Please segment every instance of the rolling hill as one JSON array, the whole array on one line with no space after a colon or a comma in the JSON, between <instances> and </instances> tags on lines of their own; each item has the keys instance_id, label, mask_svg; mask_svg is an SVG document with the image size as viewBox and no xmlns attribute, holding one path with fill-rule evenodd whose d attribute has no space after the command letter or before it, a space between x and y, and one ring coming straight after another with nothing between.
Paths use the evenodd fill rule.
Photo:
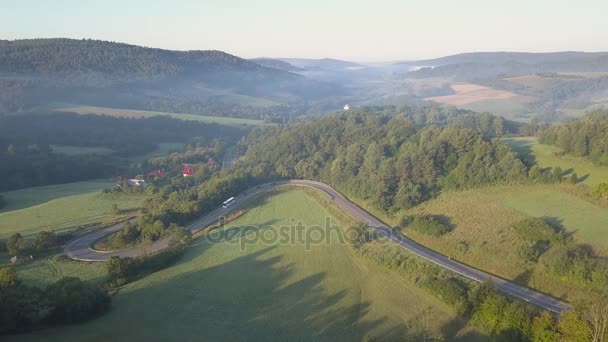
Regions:
<instances>
[{"instance_id":1,"label":"rolling hill","mask_svg":"<svg viewBox=\"0 0 608 342\"><path fill-rule=\"evenodd\" d=\"M268 112L269 108L316 101L341 92L340 87L313 80L290 72L269 67L219 51L171 51L96 40L48 39L0 41L0 114L20 111L54 102L76 103L88 105L100 105L121 108L229 116L259 116L261 111Z\"/></svg>"},{"instance_id":2,"label":"rolling hill","mask_svg":"<svg viewBox=\"0 0 608 342\"><path fill-rule=\"evenodd\" d=\"M307 69L297 67L289 63L282 60L271 58L255 58L249 60L261 66L291 72L301 72Z\"/></svg>"}]
</instances>

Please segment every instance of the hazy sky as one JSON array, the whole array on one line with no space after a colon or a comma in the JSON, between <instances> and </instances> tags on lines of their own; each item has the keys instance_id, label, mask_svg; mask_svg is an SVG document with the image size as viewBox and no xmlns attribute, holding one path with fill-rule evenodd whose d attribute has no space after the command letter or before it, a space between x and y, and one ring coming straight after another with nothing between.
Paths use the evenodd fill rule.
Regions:
<instances>
[{"instance_id":1,"label":"hazy sky","mask_svg":"<svg viewBox=\"0 0 608 342\"><path fill-rule=\"evenodd\" d=\"M96 1L74 0L0 0L0 39L13 39L43 37L91 38L124 42L147 46L181 50L198 49L217 49L245 57L271 56L276 57L329 57L365 61L393 60L426 58L471 51L608 51L608 0L443 0L239 0L178 0L170 1L112 0Z\"/></svg>"}]
</instances>

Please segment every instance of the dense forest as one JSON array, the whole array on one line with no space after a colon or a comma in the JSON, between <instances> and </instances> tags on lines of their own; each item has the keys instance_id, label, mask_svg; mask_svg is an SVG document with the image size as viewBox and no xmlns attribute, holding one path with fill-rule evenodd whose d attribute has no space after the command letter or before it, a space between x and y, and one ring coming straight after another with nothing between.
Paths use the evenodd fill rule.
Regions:
<instances>
[{"instance_id":1,"label":"dense forest","mask_svg":"<svg viewBox=\"0 0 608 342\"><path fill-rule=\"evenodd\" d=\"M144 119L134 119L60 113L49 114L8 116L0 118L0 192L25 187L78 181L97 178L138 174L147 171L140 168L132 170L133 157L152 151L157 148L159 143L168 142L178 142L189 143L193 137L203 137L208 143L218 138L236 142L246 131L242 128L159 117ZM63 145L81 147L106 147L115 152L109 155L64 155L53 151L52 145Z\"/></svg>"},{"instance_id":2,"label":"dense forest","mask_svg":"<svg viewBox=\"0 0 608 342\"><path fill-rule=\"evenodd\" d=\"M563 149L565 153L580 157L585 157L599 165L608 166L608 111L603 110L599 110L590 113L583 119L575 122L557 125L552 126L542 131L539 135L539 142L557 146Z\"/></svg>"},{"instance_id":3,"label":"dense forest","mask_svg":"<svg viewBox=\"0 0 608 342\"><path fill-rule=\"evenodd\" d=\"M48 39L28 40L0 41L0 114L24 111L34 107L59 102L162 111L181 112L205 115L219 115L261 118L264 113L283 112L288 106L321 105L332 95L344 95L340 86L311 80L291 72L262 66L257 63L219 51L171 51L96 40Z\"/></svg>"},{"instance_id":4,"label":"dense forest","mask_svg":"<svg viewBox=\"0 0 608 342\"><path fill-rule=\"evenodd\" d=\"M247 139L245 160L253 175L272 175L283 178L301 178L319 180L333 185L346 194L366 200L370 205L388 212L395 212L403 208L410 208L434 196L444 189L461 189L499 182L513 182L525 178L526 168L507 146L492 141L486 136L502 135L505 126L501 119L495 120L488 115L467 116L457 120L447 120L449 124L429 124L436 113L436 109L423 108L419 109L410 108L401 115L358 111L333 115L294 127L277 127L254 130Z\"/></svg>"}]
</instances>

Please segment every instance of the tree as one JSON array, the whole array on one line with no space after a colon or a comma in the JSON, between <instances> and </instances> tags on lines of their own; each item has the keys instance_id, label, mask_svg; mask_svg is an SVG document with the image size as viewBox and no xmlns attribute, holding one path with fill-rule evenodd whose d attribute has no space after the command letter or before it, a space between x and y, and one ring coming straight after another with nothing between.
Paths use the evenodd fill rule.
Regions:
<instances>
[{"instance_id":1,"label":"tree","mask_svg":"<svg viewBox=\"0 0 608 342\"><path fill-rule=\"evenodd\" d=\"M581 318L586 324L589 330L592 342L602 342L608 339L607 333L608 331L608 295L596 293L590 297L592 298L582 303L582 305L578 309L581 313Z\"/></svg>"},{"instance_id":2,"label":"tree","mask_svg":"<svg viewBox=\"0 0 608 342\"><path fill-rule=\"evenodd\" d=\"M121 214L122 212L122 211L115 202L114 204L113 202L112 207L112 214L117 215Z\"/></svg>"},{"instance_id":3,"label":"tree","mask_svg":"<svg viewBox=\"0 0 608 342\"><path fill-rule=\"evenodd\" d=\"M7 206L8 203L7 202L5 198L1 195L0 196L0 209L1 209Z\"/></svg>"},{"instance_id":4,"label":"tree","mask_svg":"<svg viewBox=\"0 0 608 342\"><path fill-rule=\"evenodd\" d=\"M3 266L5 267L0 267L0 290L8 288L15 287L19 284L15 270L10 266Z\"/></svg>"},{"instance_id":5,"label":"tree","mask_svg":"<svg viewBox=\"0 0 608 342\"><path fill-rule=\"evenodd\" d=\"M48 231L42 231L37 234L33 243L33 248L39 253L47 250L57 248L59 244L57 236L54 232Z\"/></svg>"},{"instance_id":6,"label":"tree","mask_svg":"<svg viewBox=\"0 0 608 342\"><path fill-rule=\"evenodd\" d=\"M590 332L587 326L578 313L574 311L568 311L561 315L558 321L558 329L562 340L570 342L587 342L592 341Z\"/></svg>"},{"instance_id":7,"label":"tree","mask_svg":"<svg viewBox=\"0 0 608 342\"><path fill-rule=\"evenodd\" d=\"M9 255L17 255L21 253L25 248L26 247L25 240L20 233L14 233L9 239L7 243L7 247Z\"/></svg>"},{"instance_id":8,"label":"tree","mask_svg":"<svg viewBox=\"0 0 608 342\"><path fill-rule=\"evenodd\" d=\"M553 316L547 311L543 311L540 315L537 315L534 319L532 323L531 332L532 342L550 342L557 341L559 336L555 324Z\"/></svg>"},{"instance_id":9,"label":"tree","mask_svg":"<svg viewBox=\"0 0 608 342\"><path fill-rule=\"evenodd\" d=\"M78 278L70 277L66 277L47 287L46 291L48 297L52 303L52 310L50 314L50 320L55 323L72 323L83 322L104 312L109 308L110 302L110 298L107 292L100 287L83 282Z\"/></svg>"}]
</instances>

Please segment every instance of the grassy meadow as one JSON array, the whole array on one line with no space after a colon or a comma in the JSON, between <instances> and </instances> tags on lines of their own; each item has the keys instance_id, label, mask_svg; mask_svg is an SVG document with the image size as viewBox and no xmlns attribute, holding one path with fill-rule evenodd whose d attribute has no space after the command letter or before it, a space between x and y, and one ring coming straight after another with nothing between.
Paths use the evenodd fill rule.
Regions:
<instances>
[{"instance_id":1,"label":"grassy meadow","mask_svg":"<svg viewBox=\"0 0 608 342\"><path fill-rule=\"evenodd\" d=\"M511 138L503 139L503 141L514 149L523 159L536 164L543 168L552 167L559 167L563 169L565 173L576 172L582 184L593 186L603 182L608 182L608 167L600 167L585 159L566 155L562 156L556 154L561 150L557 147L538 143L537 137L522 137L520 138Z\"/></svg>"},{"instance_id":2,"label":"grassy meadow","mask_svg":"<svg viewBox=\"0 0 608 342\"><path fill-rule=\"evenodd\" d=\"M31 238L38 232L46 229L61 232L69 231L80 225L112 219L112 206L115 202L120 209L130 209L140 207L145 197L144 195L108 194L102 194L100 190L113 184L107 181L89 181L29 188L3 193L9 205L0 214L0 239L5 239L18 232L27 238Z\"/></svg>"},{"instance_id":3,"label":"grassy meadow","mask_svg":"<svg viewBox=\"0 0 608 342\"><path fill-rule=\"evenodd\" d=\"M265 123L261 120L240 118L205 116L190 114L178 113L162 112L112 108L81 105L69 104L58 104L53 106L55 111L79 113L83 115L86 114L105 115L118 117L137 118L144 118L158 116L168 116L177 119L186 120L190 120L227 125L250 125L255 126Z\"/></svg>"},{"instance_id":4,"label":"grassy meadow","mask_svg":"<svg viewBox=\"0 0 608 342\"><path fill-rule=\"evenodd\" d=\"M96 262L85 262L75 261L62 257L54 257L50 258L38 259L30 263L17 266L16 269L19 279L28 285L42 287L53 283L64 277L77 277L86 281L102 282L107 274L104 263Z\"/></svg>"},{"instance_id":5,"label":"grassy meadow","mask_svg":"<svg viewBox=\"0 0 608 342\"><path fill-rule=\"evenodd\" d=\"M309 340L346 341L370 339L395 340L419 340L425 338L444 336L451 340L484 340L476 331L463 324L446 305L404 281L395 273L356 255L348 245L339 243L336 236L307 250L303 244L278 242L272 239L285 226L292 226L300 222L306 227L318 226L317 231L326 231L326 219L337 225L331 212L301 190L284 190L254 200L246 213L214 233L214 243L203 237L196 238L179 263L125 286L113 299L113 307L106 315L85 324L47 330L13 337L20 341L37 341L42 338L47 341L101 341L119 337L126 340L170 340L178 337L182 340L248 340L257 341L280 340ZM245 244L239 243L238 234L246 231L264 237ZM31 270L33 278L45 272Z\"/></svg>"},{"instance_id":6,"label":"grassy meadow","mask_svg":"<svg viewBox=\"0 0 608 342\"><path fill-rule=\"evenodd\" d=\"M576 195L576 186L566 184L560 185L540 185L498 186L444 194L411 210L411 213L436 215L447 219L452 230L442 237L433 237L420 234L412 230L405 229L404 233L415 240L448 256L507 279L511 279L557 296L567 298L578 293L582 289L577 289L549 277L521 257L517 251L522 243L515 231L511 228L513 224L531 216L545 218L550 222L561 227L577 241L591 245L601 255L608 255L608 209L593 204Z\"/></svg>"}]
</instances>

